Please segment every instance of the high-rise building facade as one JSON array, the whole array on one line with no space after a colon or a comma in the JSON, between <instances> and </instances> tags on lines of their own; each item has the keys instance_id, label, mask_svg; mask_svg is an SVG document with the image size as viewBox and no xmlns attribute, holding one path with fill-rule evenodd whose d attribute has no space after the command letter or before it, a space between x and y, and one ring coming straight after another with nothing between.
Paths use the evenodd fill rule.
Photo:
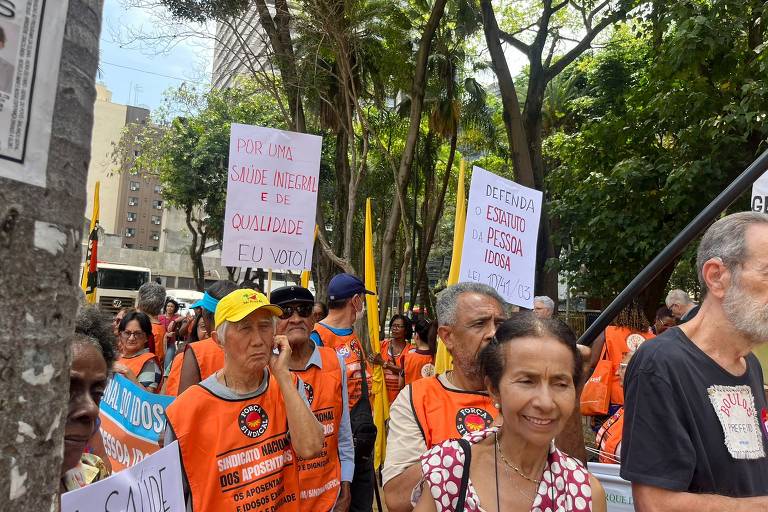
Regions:
<instances>
[{"instance_id":1,"label":"high-rise building facade","mask_svg":"<svg viewBox=\"0 0 768 512\"><path fill-rule=\"evenodd\" d=\"M266 35L261 27L259 16L256 6L251 2L245 12L236 18L217 23L214 53L212 84L213 88L222 89L231 87L240 75L252 75L254 70L258 72L266 70L271 71L267 56ZM274 0L267 0L266 4L274 15Z\"/></svg>"},{"instance_id":2,"label":"high-rise building facade","mask_svg":"<svg viewBox=\"0 0 768 512\"><path fill-rule=\"evenodd\" d=\"M121 235L123 248L158 251L160 247L161 228L164 211L161 186L157 178L149 173L132 173L114 162L113 156L114 148L120 141L126 127L132 124L145 124L149 118L149 109L125 105L112 102L112 93L103 85L97 83L97 97L94 108L94 118L92 152L87 181L88 201L85 214L90 218L93 206L93 195L96 181L100 181L100 204L99 223L106 233ZM139 148L135 147L127 157L132 158L139 156Z\"/></svg>"}]
</instances>

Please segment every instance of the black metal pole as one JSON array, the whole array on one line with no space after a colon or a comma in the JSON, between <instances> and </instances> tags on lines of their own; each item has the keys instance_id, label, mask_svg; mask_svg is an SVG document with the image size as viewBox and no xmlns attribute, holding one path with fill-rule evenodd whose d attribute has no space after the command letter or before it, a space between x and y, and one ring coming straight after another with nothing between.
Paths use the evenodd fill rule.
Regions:
<instances>
[{"instance_id":1,"label":"black metal pole","mask_svg":"<svg viewBox=\"0 0 768 512\"><path fill-rule=\"evenodd\" d=\"M716 217L720 214L758 179L762 175L768 170L768 151L765 151L740 175L680 232L630 283L611 303L599 316L579 339L579 344L590 345L618 313L636 297L667 265L684 251L687 245L708 227Z\"/></svg>"}]
</instances>

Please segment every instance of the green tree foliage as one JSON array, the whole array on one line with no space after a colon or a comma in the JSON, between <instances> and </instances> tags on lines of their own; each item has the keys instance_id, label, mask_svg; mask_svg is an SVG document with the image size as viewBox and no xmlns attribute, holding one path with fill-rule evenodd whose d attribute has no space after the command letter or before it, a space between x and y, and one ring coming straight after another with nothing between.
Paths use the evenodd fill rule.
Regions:
<instances>
[{"instance_id":1,"label":"green tree foliage","mask_svg":"<svg viewBox=\"0 0 768 512\"><path fill-rule=\"evenodd\" d=\"M565 110L570 120L545 141L546 155L553 170L548 178L552 211L561 220L556 235L567 251L561 259L562 267L573 275L571 282L578 291L597 297L612 298L698 213L761 152L768 129L764 122L768 111L768 86L766 82L766 14L762 2L737 0L700 0L669 3L649 16L618 29L605 49L581 60L569 79L577 90ZM671 266L647 288L644 298L647 313L658 305L675 266ZM691 252L686 253L681 269L691 272ZM676 274L676 282L691 283L691 278Z\"/></svg>"},{"instance_id":2,"label":"green tree foliage","mask_svg":"<svg viewBox=\"0 0 768 512\"><path fill-rule=\"evenodd\" d=\"M126 132L116 152L119 160L135 141L142 150L129 171L157 174L163 187L163 196L169 205L184 211L191 238L189 253L193 263L193 271L198 289L204 287L204 271L202 256L207 245L222 241L227 178L230 129L232 123L250 124L282 128L285 122L271 96L259 91L254 85L245 81L239 89L213 90L206 93L180 88L169 92L165 108L156 114L153 123L139 128L137 132Z\"/></svg>"}]
</instances>

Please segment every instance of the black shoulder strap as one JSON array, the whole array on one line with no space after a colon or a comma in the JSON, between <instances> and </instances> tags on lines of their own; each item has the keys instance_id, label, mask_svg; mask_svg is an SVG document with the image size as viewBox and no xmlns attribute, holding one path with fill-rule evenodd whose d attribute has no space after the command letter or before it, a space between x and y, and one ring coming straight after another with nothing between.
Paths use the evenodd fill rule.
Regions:
<instances>
[{"instance_id":1,"label":"black shoulder strap","mask_svg":"<svg viewBox=\"0 0 768 512\"><path fill-rule=\"evenodd\" d=\"M465 455L465 460L464 462L462 476L460 484L459 493L457 504L454 510L457 512L463 512L466 494L468 489L470 468L471 464L471 444L464 438L458 440L459 443Z\"/></svg>"}]
</instances>

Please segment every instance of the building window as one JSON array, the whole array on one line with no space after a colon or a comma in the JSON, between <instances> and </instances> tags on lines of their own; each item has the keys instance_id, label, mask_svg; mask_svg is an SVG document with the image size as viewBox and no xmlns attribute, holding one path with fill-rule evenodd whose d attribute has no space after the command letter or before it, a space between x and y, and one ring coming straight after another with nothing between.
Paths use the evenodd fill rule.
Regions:
<instances>
[{"instance_id":1,"label":"building window","mask_svg":"<svg viewBox=\"0 0 768 512\"><path fill-rule=\"evenodd\" d=\"M162 217L153 215L152 217L151 215L151 223L155 225L160 225L161 223L161 218Z\"/></svg>"},{"instance_id":2,"label":"building window","mask_svg":"<svg viewBox=\"0 0 768 512\"><path fill-rule=\"evenodd\" d=\"M160 210L162 209L163 205L163 201L161 200L153 200L153 208Z\"/></svg>"},{"instance_id":3,"label":"building window","mask_svg":"<svg viewBox=\"0 0 768 512\"><path fill-rule=\"evenodd\" d=\"M127 215L127 219L129 222L133 222L137 220L137 214L133 212L128 212Z\"/></svg>"},{"instance_id":4,"label":"building window","mask_svg":"<svg viewBox=\"0 0 768 512\"><path fill-rule=\"evenodd\" d=\"M158 252L158 249L160 249L156 246L152 246L151 249L154 252Z\"/></svg>"},{"instance_id":5,"label":"building window","mask_svg":"<svg viewBox=\"0 0 768 512\"><path fill-rule=\"evenodd\" d=\"M124 244L125 248L133 249L134 248L134 244Z\"/></svg>"},{"instance_id":6,"label":"building window","mask_svg":"<svg viewBox=\"0 0 768 512\"><path fill-rule=\"evenodd\" d=\"M133 197L129 197L128 205L131 206L135 206L139 204L139 199L140 198L136 197L131 196Z\"/></svg>"},{"instance_id":7,"label":"building window","mask_svg":"<svg viewBox=\"0 0 768 512\"><path fill-rule=\"evenodd\" d=\"M130 190L133 191L138 191L140 187L140 183L137 181L130 181Z\"/></svg>"},{"instance_id":8,"label":"building window","mask_svg":"<svg viewBox=\"0 0 768 512\"><path fill-rule=\"evenodd\" d=\"M125 232L125 236L128 237L135 237L136 235L136 229L134 228L126 228Z\"/></svg>"},{"instance_id":9,"label":"building window","mask_svg":"<svg viewBox=\"0 0 768 512\"><path fill-rule=\"evenodd\" d=\"M155 185L154 188L154 192L157 194L161 194L162 192L162 186L160 185Z\"/></svg>"},{"instance_id":10,"label":"building window","mask_svg":"<svg viewBox=\"0 0 768 512\"><path fill-rule=\"evenodd\" d=\"M156 231L152 231L151 234L151 236L152 240L159 241L160 237L160 233Z\"/></svg>"}]
</instances>

